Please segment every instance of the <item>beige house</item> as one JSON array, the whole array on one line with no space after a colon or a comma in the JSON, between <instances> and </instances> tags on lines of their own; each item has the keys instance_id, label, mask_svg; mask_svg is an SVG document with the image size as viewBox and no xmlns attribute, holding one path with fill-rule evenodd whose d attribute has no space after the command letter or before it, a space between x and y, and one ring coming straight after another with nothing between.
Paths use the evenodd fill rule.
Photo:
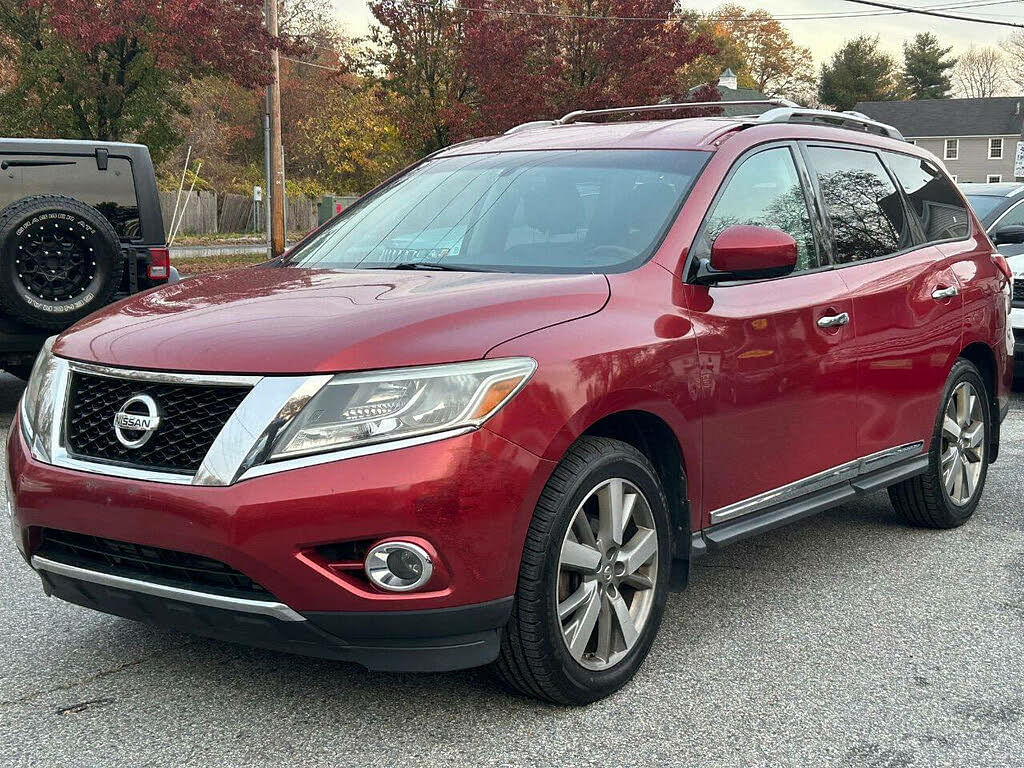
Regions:
<instances>
[{"instance_id":1,"label":"beige house","mask_svg":"<svg viewBox=\"0 0 1024 768\"><path fill-rule=\"evenodd\" d=\"M910 141L930 151L942 160L955 181L988 183L1024 180L1014 176L1014 161L1017 145L1024 135L1024 96L966 99L860 102L853 109L876 120L894 126Z\"/></svg>"}]
</instances>

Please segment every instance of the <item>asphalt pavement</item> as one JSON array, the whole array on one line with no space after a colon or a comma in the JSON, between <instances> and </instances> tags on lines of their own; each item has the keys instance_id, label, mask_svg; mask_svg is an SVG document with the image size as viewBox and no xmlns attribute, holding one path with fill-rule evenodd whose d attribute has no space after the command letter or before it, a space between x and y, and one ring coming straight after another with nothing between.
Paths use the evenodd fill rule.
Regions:
<instances>
[{"instance_id":1,"label":"asphalt pavement","mask_svg":"<svg viewBox=\"0 0 1024 768\"><path fill-rule=\"evenodd\" d=\"M541 704L507 692L487 670L423 676L371 673L354 666L260 651L158 630L44 597L38 579L16 553L7 524L0 525L0 766L163 766L602 766L829 766L882 768L1024 766L1024 399L1018 393L1005 426L1001 459L992 467L982 504L971 523L955 531L916 530L902 525L882 493L699 560L688 591L672 595L654 650L634 681L619 693L590 707L573 709ZM22 385L0 375L0 423L5 434Z\"/></svg>"}]
</instances>

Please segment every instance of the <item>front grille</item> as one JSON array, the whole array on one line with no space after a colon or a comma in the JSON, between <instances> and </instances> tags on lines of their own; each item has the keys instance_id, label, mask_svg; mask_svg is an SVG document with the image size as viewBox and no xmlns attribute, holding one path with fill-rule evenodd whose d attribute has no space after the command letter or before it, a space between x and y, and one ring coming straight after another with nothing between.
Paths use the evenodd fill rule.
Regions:
<instances>
[{"instance_id":1,"label":"front grille","mask_svg":"<svg viewBox=\"0 0 1024 768\"><path fill-rule=\"evenodd\" d=\"M1016 304L1024 304L1024 278L1018 277L1014 279L1013 288L1013 302Z\"/></svg>"},{"instance_id":2,"label":"front grille","mask_svg":"<svg viewBox=\"0 0 1024 768\"><path fill-rule=\"evenodd\" d=\"M273 594L240 572L219 561L196 555L48 528L42 529L40 545L33 554L65 564L113 575L196 591L246 599L273 600Z\"/></svg>"},{"instance_id":3,"label":"front grille","mask_svg":"<svg viewBox=\"0 0 1024 768\"><path fill-rule=\"evenodd\" d=\"M71 378L65 429L68 452L77 457L155 470L177 472L195 472L226 422L249 392L249 387L169 383L113 378L74 372ZM160 412L160 424L145 444L135 448L126 447L117 439L113 424L115 415L131 397L144 394L153 398Z\"/></svg>"}]
</instances>

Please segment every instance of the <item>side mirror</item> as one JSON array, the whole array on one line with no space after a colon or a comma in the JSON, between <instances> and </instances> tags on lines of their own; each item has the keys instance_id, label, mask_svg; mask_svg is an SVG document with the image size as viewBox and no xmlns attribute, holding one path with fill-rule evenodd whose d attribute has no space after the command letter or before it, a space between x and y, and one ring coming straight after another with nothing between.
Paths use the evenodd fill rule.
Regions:
<instances>
[{"instance_id":1,"label":"side mirror","mask_svg":"<svg viewBox=\"0 0 1024 768\"><path fill-rule=\"evenodd\" d=\"M721 232L712 244L710 260L702 260L695 281L702 284L711 284L724 281L767 279L783 276L792 272L796 267L798 251L796 240L788 234L779 230L765 227L748 225L734 225Z\"/></svg>"},{"instance_id":2,"label":"side mirror","mask_svg":"<svg viewBox=\"0 0 1024 768\"><path fill-rule=\"evenodd\" d=\"M996 245L1009 244L1020 244L1024 243L1024 225L1006 225L995 230L992 237L993 241Z\"/></svg>"}]
</instances>

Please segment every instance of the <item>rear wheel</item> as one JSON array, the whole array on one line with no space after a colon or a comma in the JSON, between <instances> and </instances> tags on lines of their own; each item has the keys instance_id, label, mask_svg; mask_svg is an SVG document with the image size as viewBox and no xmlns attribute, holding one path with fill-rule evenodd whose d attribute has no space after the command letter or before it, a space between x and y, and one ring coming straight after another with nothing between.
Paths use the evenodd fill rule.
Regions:
<instances>
[{"instance_id":1,"label":"rear wheel","mask_svg":"<svg viewBox=\"0 0 1024 768\"><path fill-rule=\"evenodd\" d=\"M586 703L608 695L628 682L645 658L658 627L665 604L671 556L668 506L658 478L648 459L630 445L611 439L586 437L576 443L556 469L540 499L526 541L512 617L503 635L497 670L512 687L532 696L564 704Z\"/></svg>"},{"instance_id":2,"label":"rear wheel","mask_svg":"<svg viewBox=\"0 0 1024 768\"><path fill-rule=\"evenodd\" d=\"M987 475L991 422L990 397L976 366L961 358L954 366L948 379L934 430L927 472L889 488L890 498L896 511L910 523L924 527L949 528L961 525L970 518L979 503Z\"/></svg>"}]
</instances>

